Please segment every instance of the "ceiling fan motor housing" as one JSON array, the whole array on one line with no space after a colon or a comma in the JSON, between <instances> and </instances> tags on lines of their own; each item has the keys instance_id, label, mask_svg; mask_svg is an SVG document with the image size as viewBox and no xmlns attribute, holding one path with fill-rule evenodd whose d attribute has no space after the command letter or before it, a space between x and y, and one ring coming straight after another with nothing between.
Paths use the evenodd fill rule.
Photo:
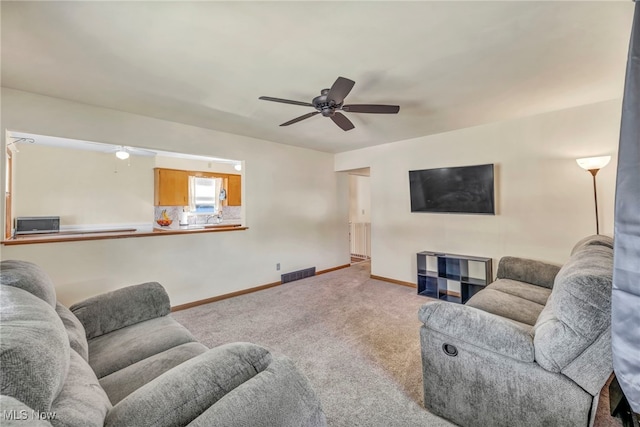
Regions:
<instances>
[{"instance_id":1,"label":"ceiling fan motor housing","mask_svg":"<svg viewBox=\"0 0 640 427\"><path fill-rule=\"evenodd\" d=\"M312 101L313 106L319 111L321 112L324 117L329 117L335 115L335 109L340 107L340 105L336 105L333 100L328 100L327 95L330 89L321 89L321 95L315 97Z\"/></svg>"}]
</instances>

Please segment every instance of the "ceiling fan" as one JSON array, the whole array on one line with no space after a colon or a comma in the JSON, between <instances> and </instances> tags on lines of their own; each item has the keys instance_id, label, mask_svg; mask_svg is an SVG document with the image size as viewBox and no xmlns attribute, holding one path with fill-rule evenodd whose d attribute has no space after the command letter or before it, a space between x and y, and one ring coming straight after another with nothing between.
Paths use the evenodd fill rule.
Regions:
<instances>
[{"instance_id":1,"label":"ceiling fan","mask_svg":"<svg viewBox=\"0 0 640 427\"><path fill-rule=\"evenodd\" d=\"M396 105L358 104L343 105L344 99L352 89L355 84L352 80L342 77L338 77L330 89L325 89L321 90L321 94L313 99L311 103L264 96L258 98L262 100L312 107L317 110L293 119L280 125L281 126L287 126L321 113L325 117L330 117L335 124L345 131L353 129L354 127L353 123L343 114L339 111L358 113L397 114L400 107Z\"/></svg>"}]
</instances>

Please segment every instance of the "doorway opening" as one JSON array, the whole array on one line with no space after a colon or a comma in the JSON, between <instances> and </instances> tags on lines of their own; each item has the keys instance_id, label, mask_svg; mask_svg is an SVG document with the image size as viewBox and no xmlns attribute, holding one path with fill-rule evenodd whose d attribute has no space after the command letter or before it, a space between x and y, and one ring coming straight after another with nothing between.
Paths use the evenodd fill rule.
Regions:
<instances>
[{"instance_id":1,"label":"doorway opening","mask_svg":"<svg viewBox=\"0 0 640 427\"><path fill-rule=\"evenodd\" d=\"M371 219L370 208L371 210L370 171L369 167L348 171L349 179L349 238L350 244L351 264L369 261L371 258Z\"/></svg>"}]
</instances>

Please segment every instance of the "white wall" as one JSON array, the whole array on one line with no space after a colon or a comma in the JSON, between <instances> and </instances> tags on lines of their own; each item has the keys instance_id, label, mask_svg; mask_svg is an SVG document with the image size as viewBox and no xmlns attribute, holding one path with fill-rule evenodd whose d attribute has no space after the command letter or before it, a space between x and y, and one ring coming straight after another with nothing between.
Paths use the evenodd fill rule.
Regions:
<instances>
[{"instance_id":1,"label":"white wall","mask_svg":"<svg viewBox=\"0 0 640 427\"><path fill-rule=\"evenodd\" d=\"M36 262L46 269L56 284L58 298L66 305L83 298L130 284L153 280L161 282L167 289L174 305L181 304L278 281L281 273L311 266L321 270L349 263L348 228L348 188L347 178L333 172L333 155L215 131L8 89L2 87L2 129L77 139L244 160L246 168L243 192L246 224L250 230L232 232L9 246L2 246L1 259L22 259ZM281 263L282 271L276 271L276 263ZM2 149L2 165L5 155Z\"/></svg>"},{"instance_id":2,"label":"white wall","mask_svg":"<svg viewBox=\"0 0 640 427\"><path fill-rule=\"evenodd\" d=\"M612 154L612 162L597 175L601 234L613 235L613 213L618 140L621 114L621 99L546 114L486 125L338 154L335 158L335 170L342 171L370 166L372 217L372 274L415 283L416 253L422 250L429 250L490 257L494 257L494 275L499 257L510 255L561 263L567 259L573 244L582 237L595 233L595 217L591 175L577 166L575 158ZM466 215L410 213L408 170L480 164L495 163L497 215Z\"/></svg>"},{"instance_id":3,"label":"white wall","mask_svg":"<svg viewBox=\"0 0 640 427\"><path fill-rule=\"evenodd\" d=\"M349 181L350 202L349 217L349 222L370 222L371 199L370 198L370 180L368 176L355 175L349 174Z\"/></svg>"},{"instance_id":4,"label":"white wall","mask_svg":"<svg viewBox=\"0 0 640 427\"><path fill-rule=\"evenodd\" d=\"M161 156L160 155L155 157L155 167L185 170L197 171L214 172L230 174L241 174L241 172L234 169L234 165L193 159L186 159L173 157Z\"/></svg>"},{"instance_id":5,"label":"white wall","mask_svg":"<svg viewBox=\"0 0 640 427\"><path fill-rule=\"evenodd\" d=\"M153 214L154 178L153 173L154 161L152 157L131 156L128 160L119 160L112 154L82 150L30 144L18 144L18 151L13 154L14 183L13 188L13 216L42 216L51 215L60 216L62 226L77 225L153 223Z\"/></svg>"}]
</instances>

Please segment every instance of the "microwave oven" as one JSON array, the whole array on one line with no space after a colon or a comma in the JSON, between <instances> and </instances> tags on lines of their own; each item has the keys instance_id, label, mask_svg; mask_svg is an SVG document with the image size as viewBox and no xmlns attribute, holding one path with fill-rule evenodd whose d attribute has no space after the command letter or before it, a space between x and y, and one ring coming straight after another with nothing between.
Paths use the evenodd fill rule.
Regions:
<instances>
[{"instance_id":1,"label":"microwave oven","mask_svg":"<svg viewBox=\"0 0 640 427\"><path fill-rule=\"evenodd\" d=\"M47 233L55 233L59 232L60 222L60 216L40 216L38 217L17 217L15 220L15 235L17 235Z\"/></svg>"}]
</instances>

